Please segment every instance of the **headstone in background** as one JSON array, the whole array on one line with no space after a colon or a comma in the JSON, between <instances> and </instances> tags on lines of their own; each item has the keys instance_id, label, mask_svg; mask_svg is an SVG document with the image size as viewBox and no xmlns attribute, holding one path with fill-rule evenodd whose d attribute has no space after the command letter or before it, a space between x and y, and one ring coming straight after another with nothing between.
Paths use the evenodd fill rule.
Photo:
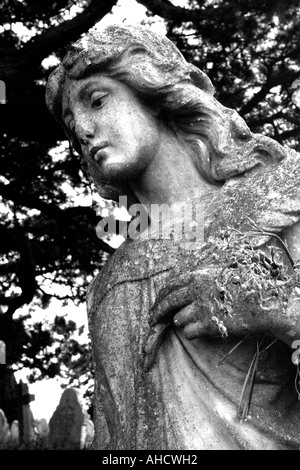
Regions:
<instances>
[{"instance_id":1,"label":"headstone in background","mask_svg":"<svg viewBox=\"0 0 300 470\"><path fill-rule=\"evenodd\" d=\"M0 80L0 104L6 104L6 89L5 82L2 80Z\"/></svg>"},{"instance_id":2,"label":"headstone in background","mask_svg":"<svg viewBox=\"0 0 300 470\"><path fill-rule=\"evenodd\" d=\"M19 441L19 422L16 420L14 420L11 425L10 428L11 439L13 443L18 443Z\"/></svg>"},{"instance_id":3,"label":"headstone in background","mask_svg":"<svg viewBox=\"0 0 300 470\"><path fill-rule=\"evenodd\" d=\"M49 431L49 427L46 419L44 418L43 418L39 420L35 420L35 426L37 433L40 438L46 439L48 435Z\"/></svg>"},{"instance_id":4,"label":"headstone in background","mask_svg":"<svg viewBox=\"0 0 300 470\"><path fill-rule=\"evenodd\" d=\"M91 446L93 442L94 436L94 425L92 421L90 420L90 416L86 413L81 435L81 448L89 449Z\"/></svg>"},{"instance_id":5,"label":"headstone in background","mask_svg":"<svg viewBox=\"0 0 300 470\"><path fill-rule=\"evenodd\" d=\"M28 385L20 381L18 385L19 391L19 400L20 408L19 417L20 415L19 422L20 439L23 443L27 444L31 441L35 439L34 424L34 420L32 412L30 408L30 402L34 400L35 396L29 393Z\"/></svg>"},{"instance_id":6,"label":"headstone in background","mask_svg":"<svg viewBox=\"0 0 300 470\"><path fill-rule=\"evenodd\" d=\"M79 391L74 388L68 388L63 393L61 397L60 402L49 422L49 448L54 449L72 450L81 448L81 436L85 418L85 414L82 409L80 395Z\"/></svg>"},{"instance_id":7,"label":"headstone in background","mask_svg":"<svg viewBox=\"0 0 300 470\"><path fill-rule=\"evenodd\" d=\"M6 346L4 342L5 341L0 340L0 366L2 363L2 365L6 364Z\"/></svg>"},{"instance_id":8,"label":"headstone in background","mask_svg":"<svg viewBox=\"0 0 300 470\"><path fill-rule=\"evenodd\" d=\"M0 409L0 445L4 442L8 440L10 436L10 432L8 423L5 415L2 409Z\"/></svg>"}]
</instances>

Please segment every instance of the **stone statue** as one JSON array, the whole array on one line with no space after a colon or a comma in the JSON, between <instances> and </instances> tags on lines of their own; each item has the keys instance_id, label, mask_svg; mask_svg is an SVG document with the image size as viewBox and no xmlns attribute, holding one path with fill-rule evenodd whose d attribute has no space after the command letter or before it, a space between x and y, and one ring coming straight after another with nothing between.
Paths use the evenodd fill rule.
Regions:
<instances>
[{"instance_id":1,"label":"stone statue","mask_svg":"<svg viewBox=\"0 0 300 470\"><path fill-rule=\"evenodd\" d=\"M131 208L143 207L149 215L149 227L134 231L116 251L91 285L88 294L88 315L96 368L94 409L95 421L94 449L172 449L181 450L204 449L282 449L299 448L299 397L297 341L300 337L299 307L300 291L298 264L300 200L299 196L300 170L299 155L264 136L251 133L245 122L236 112L221 105L214 97L214 88L208 77L196 67L188 63L169 40L140 26L109 26L101 32L92 30L86 37L73 45L61 64L50 76L47 88L47 105L76 149L83 157L101 196L117 201L124 195ZM152 216L154 207L161 209L159 218Z\"/></svg>"}]
</instances>

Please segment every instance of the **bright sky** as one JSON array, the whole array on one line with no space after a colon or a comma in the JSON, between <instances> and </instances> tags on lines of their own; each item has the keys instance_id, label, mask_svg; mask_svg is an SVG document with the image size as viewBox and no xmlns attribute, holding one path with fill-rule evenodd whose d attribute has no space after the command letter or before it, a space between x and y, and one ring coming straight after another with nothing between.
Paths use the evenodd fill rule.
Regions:
<instances>
[{"instance_id":1,"label":"bright sky","mask_svg":"<svg viewBox=\"0 0 300 470\"><path fill-rule=\"evenodd\" d=\"M31 402L30 406L35 419L45 418L48 422L59 402L63 390L59 379L45 379L41 381L37 381L33 384L29 384L29 392L35 395L35 401ZM45 322L49 321L51 324L55 315L64 316L66 321L71 320L75 321L78 328L84 325L84 331L80 337L74 335L74 338L80 342L86 342L88 330L87 325L87 316L85 304L77 306L72 302L70 300L67 305L63 306L59 300L53 299L48 309L43 311L39 308L34 309L30 308L30 313L31 315L30 322L34 323L41 321L41 313L43 315L42 320ZM21 370L14 373L17 381L21 380L27 383L27 377L30 373L30 369L24 368ZM29 308L25 306L19 313L23 315L26 314Z\"/></svg>"},{"instance_id":2,"label":"bright sky","mask_svg":"<svg viewBox=\"0 0 300 470\"><path fill-rule=\"evenodd\" d=\"M61 397L62 391L58 380L54 379L48 379L50 380L45 380L31 384L29 386L30 393L35 395L35 401L31 402L30 405L34 418L38 420L44 418L49 422L50 419L59 403Z\"/></svg>"},{"instance_id":3,"label":"bright sky","mask_svg":"<svg viewBox=\"0 0 300 470\"><path fill-rule=\"evenodd\" d=\"M134 0L119 0L116 6L112 10L112 14L106 16L98 23L100 27L103 27L115 23L131 24L140 23L145 20L149 21L149 19L146 15L147 8L143 6ZM164 21L160 17L156 16L151 20L151 29L157 33L161 33L165 31ZM181 0L177 0L172 2L175 4L185 3Z\"/></svg>"},{"instance_id":4,"label":"bright sky","mask_svg":"<svg viewBox=\"0 0 300 470\"><path fill-rule=\"evenodd\" d=\"M49 421L59 402L63 390L61 388L59 381L55 379L39 381L29 385L29 392L35 395L35 401L30 405L35 419L39 419L44 418ZM145 13L147 9L133 0L119 0L117 6L113 8L112 14L108 15L98 24L102 27L113 23L138 24L143 20L148 19ZM65 315L77 322L77 326L84 324L86 325L86 315L85 306L79 307L69 304L66 308L53 301L50 310L47 315L53 316L53 309L56 315ZM156 31L162 33L165 31L162 20L155 16L155 23L151 27ZM26 382L27 378L28 370L23 370L15 374L17 381L21 379ZM21 25L15 29L17 29L18 34L29 34ZM34 320L41 320L38 317Z\"/></svg>"}]
</instances>

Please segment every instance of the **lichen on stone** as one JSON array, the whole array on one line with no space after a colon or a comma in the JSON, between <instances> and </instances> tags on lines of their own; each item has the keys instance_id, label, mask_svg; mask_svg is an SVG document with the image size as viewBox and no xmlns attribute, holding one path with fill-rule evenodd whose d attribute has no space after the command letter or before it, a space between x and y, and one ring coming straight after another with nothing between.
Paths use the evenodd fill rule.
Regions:
<instances>
[{"instance_id":1,"label":"lichen on stone","mask_svg":"<svg viewBox=\"0 0 300 470\"><path fill-rule=\"evenodd\" d=\"M284 250L274 245L268 245L264 251L253 246L250 235L235 232L224 231L220 238L223 245L219 253L219 259L220 265L225 266L220 271L215 281L216 286L213 304L214 308L212 317L217 318L219 322L225 320L227 316L234 318L237 314L237 309L241 304L241 299L246 300L243 310L255 308L258 315L264 312L273 312L274 316L286 314L288 303L292 295L299 290L300 298L300 265L289 267L284 259L286 255Z\"/></svg>"}]
</instances>

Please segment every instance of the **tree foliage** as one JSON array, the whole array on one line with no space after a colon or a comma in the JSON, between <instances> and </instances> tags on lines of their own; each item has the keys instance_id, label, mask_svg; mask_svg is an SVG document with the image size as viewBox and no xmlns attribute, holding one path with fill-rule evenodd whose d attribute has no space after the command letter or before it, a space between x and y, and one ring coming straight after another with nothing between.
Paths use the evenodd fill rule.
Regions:
<instances>
[{"instance_id":1,"label":"tree foliage","mask_svg":"<svg viewBox=\"0 0 300 470\"><path fill-rule=\"evenodd\" d=\"M85 301L85 292L90 281L113 250L96 236L95 228L100 219L95 202L87 204L83 199L91 194L90 183L80 160L65 141L65 137L46 108L44 99L46 78L54 66L42 66L42 61L52 54L52 61L58 61L65 53L68 44L104 16L116 2L110 1L104 2L96 1L76 2L76 12L71 19L66 18L66 7L74 6L75 2L63 0L52 2L15 1L10 0L0 5L3 30L0 39L1 58L0 77L6 84L6 104L0 106L1 131L0 140L1 169L0 184L0 276L1 280L0 299L0 337L7 345L7 366L30 367L32 379L62 375L68 366L70 379L75 378L79 363L83 371L91 360L89 346L83 346L76 340L68 321L60 324L60 331L58 335L56 322L63 317L54 314L53 326L42 321L28 326L28 315L19 311L24 305L33 304L46 308L53 297L66 301L72 299L75 304ZM29 39L16 33L14 27L18 22L28 28ZM82 360L76 358L81 350Z\"/></svg>"},{"instance_id":2,"label":"tree foliage","mask_svg":"<svg viewBox=\"0 0 300 470\"><path fill-rule=\"evenodd\" d=\"M150 8L158 14L164 14L168 19L168 37L175 42L186 58L208 74L216 87L216 97L226 106L236 109L245 119L253 132L262 132L271 136L281 143L290 145L296 149L300 149L300 112L291 99L293 93L292 84L300 75L300 6L297 0L286 1L270 0L238 0L234 2L227 0L213 1L193 0L188 2L190 8L175 7L168 1L159 2L144 0L139 2Z\"/></svg>"},{"instance_id":3,"label":"tree foliage","mask_svg":"<svg viewBox=\"0 0 300 470\"><path fill-rule=\"evenodd\" d=\"M1 171L0 182L1 213L0 218L0 276L1 280L0 307L0 336L8 345L8 364L28 366L34 371L33 377L55 376L68 368L71 379L76 381L83 371L91 368L91 355L88 345L82 345L73 338L75 329L58 315L52 326L39 323L28 327L24 316L17 316L21 307L32 302L46 308L52 297L83 302L88 283L103 264L111 248L96 237L95 228L100 218L95 204L83 205L73 195L89 196L91 188L80 159L65 142L65 137L50 115L44 103L44 90L47 77L53 67L48 59L59 61L65 53L68 45L109 13L118 0L62 0L37 2L32 0L7 0L0 5L2 28L0 39L0 78L6 82L7 103L0 106L1 133L0 138ZM168 0L136 0L148 9L149 18L155 14L164 18L168 37L175 42L186 58L208 74L216 88L216 97L225 105L238 110L253 131L266 133L283 143L300 150L300 111L292 100L292 84L300 75L300 9L298 1L256 0L186 0L181 7ZM19 34L15 26L18 22L27 28L28 37Z\"/></svg>"}]
</instances>

